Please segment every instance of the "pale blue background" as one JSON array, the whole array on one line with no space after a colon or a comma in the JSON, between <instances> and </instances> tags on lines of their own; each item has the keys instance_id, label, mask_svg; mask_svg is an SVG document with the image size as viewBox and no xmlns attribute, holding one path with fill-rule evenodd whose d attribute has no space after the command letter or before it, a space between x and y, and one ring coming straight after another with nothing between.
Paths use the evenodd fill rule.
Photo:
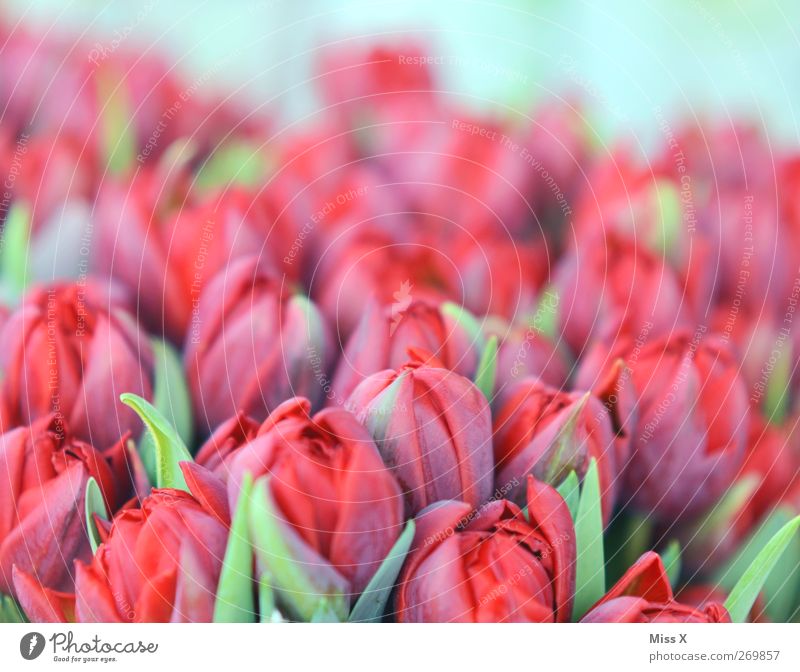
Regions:
<instances>
[{"instance_id":1,"label":"pale blue background","mask_svg":"<svg viewBox=\"0 0 800 672\"><path fill-rule=\"evenodd\" d=\"M13 0L5 8L6 15L41 28L87 34L107 46L118 32L131 31L125 43L169 50L180 67L196 74L212 70L219 83L231 90L240 89L256 103L279 100L287 118L298 118L316 104L306 82L317 47L349 36L400 37L407 33L430 41L433 53L459 58L460 63L443 68L447 87L479 107L498 103L520 106L569 90L583 92L592 120L606 137L631 130L644 140L658 132L653 108L660 105L670 117L683 114L746 115L768 128L773 138L795 143L800 135L796 111L800 100L800 2L769 0L506 0L502 2L337 0L157 0L149 1L41 0L32 3Z\"/></svg>"}]
</instances>

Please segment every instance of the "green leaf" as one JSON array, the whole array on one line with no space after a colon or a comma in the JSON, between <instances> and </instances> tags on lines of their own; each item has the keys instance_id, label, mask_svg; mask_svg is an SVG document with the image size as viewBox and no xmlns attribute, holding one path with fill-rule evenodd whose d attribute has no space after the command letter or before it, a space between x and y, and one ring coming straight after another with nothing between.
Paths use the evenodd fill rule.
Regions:
<instances>
[{"instance_id":1,"label":"green leaf","mask_svg":"<svg viewBox=\"0 0 800 672\"><path fill-rule=\"evenodd\" d=\"M791 355L791 343L787 342L784 346L785 350L777 359L768 380L763 406L764 417L772 424L781 425L785 420L788 414L790 405L790 395L791 379L795 359Z\"/></svg>"},{"instance_id":2,"label":"green leaf","mask_svg":"<svg viewBox=\"0 0 800 672\"><path fill-rule=\"evenodd\" d=\"M259 611L259 623L279 623L286 622L276 605L272 578L268 572L264 572L259 579L258 589Z\"/></svg>"},{"instance_id":3,"label":"green leaf","mask_svg":"<svg viewBox=\"0 0 800 672\"><path fill-rule=\"evenodd\" d=\"M752 607L767 579L791 541L800 526L800 516L796 516L782 527L761 550L731 591L725 605L733 622L745 622Z\"/></svg>"},{"instance_id":4,"label":"green leaf","mask_svg":"<svg viewBox=\"0 0 800 672\"><path fill-rule=\"evenodd\" d=\"M214 622L241 622L248 623L255 622L256 618L253 590L253 553L249 538L248 505L252 488L252 477L248 472L242 481L240 497L232 520L223 564L218 585L214 611Z\"/></svg>"},{"instance_id":5,"label":"green leaf","mask_svg":"<svg viewBox=\"0 0 800 672\"><path fill-rule=\"evenodd\" d=\"M762 592L765 604L765 610L770 621L777 623L788 622L794 611L800 607L800 535L795 535L773 569L766 581Z\"/></svg>"},{"instance_id":6,"label":"green leaf","mask_svg":"<svg viewBox=\"0 0 800 672\"><path fill-rule=\"evenodd\" d=\"M2 293L0 300L11 305L16 304L26 288L29 280L28 261L28 251L30 231L30 209L27 204L21 201L17 201L11 207L7 215L0 242L0 289Z\"/></svg>"},{"instance_id":7,"label":"green leaf","mask_svg":"<svg viewBox=\"0 0 800 672\"><path fill-rule=\"evenodd\" d=\"M671 540L661 554L662 562L664 566L672 588L675 589L680 575L681 565L681 550L680 543L676 540Z\"/></svg>"},{"instance_id":8,"label":"green leaf","mask_svg":"<svg viewBox=\"0 0 800 672\"><path fill-rule=\"evenodd\" d=\"M194 187L201 191L207 191L236 184L244 186L254 187L261 183L267 175L268 167L263 153L253 144L239 140L233 140L218 148L202 165L197 174Z\"/></svg>"},{"instance_id":9,"label":"green leaf","mask_svg":"<svg viewBox=\"0 0 800 672\"><path fill-rule=\"evenodd\" d=\"M532 320L531 325L535 330L554 342L558 341L558 314L559 296L557 291L552 286L543 291Z\"/></svg>"},{"instance_id":10,"label":"green leaf","mask_svg":"<svg viewBox=\"0 0 800 672\"><path fill-rule=\"evenodd\" d=\"M411 545L415 531L415 524L413 520L409 520L404 530L401 534L353 607L348 620L352 622L378 622L382 619L390 595Z\"/></svg>"},{"instance_id":11,"label":"green leaf","mask_svg":"<svg viewBox=\"0 0 800 672\"><path fill-rule=\"evenodd\" d=\"M0 623L7 624L18 623L27 623L28 620L21 608L11 596L0 593Z\"/></svg>"},{"instance_id":12,"label":"green leaf","mask_svg":"<svg viewBox=\"0 0 800 672\"><path fill-rule=\"evenodd\" d=\"M622 549L620 549L626 568L631 566L643 553L651 547L651 540L653 533L653 520L649 515L637 513L632 513L625 521L625 532Z\"/></svg>"},{"instance_id":13,"label":"green leaf","mask_svg":"<svg viewBox=\"0 0 800 672\"><path fill-rule=\"evenodd\" d=\"M94 477L90 477L87 482L85 493L85 499L84 503L87 531L93 555L102 542L94 518L94 513L105 520L109 520L109 517L102 492Z\"/></svg>"},{"instance_id":14,"label":"green leaf","mask_svg":"<svg viewBox=\"0 0 800 672\"><path fill-rule=\"evenodd\" d=\"M729 531L736 518L740 515L743 506L749 499L760 483L760 479L755 474L750 474L739 479L729 488L704 518L700 520L692 530L686 535L688 539L698 539L704 544L713 544L721 540Z\"/></svg>"},{"instance_id":15,"label":"green leaf","mask_svg":"<svg viewBox=\"0 0 800 672\"><path fill-rule=\"evenodd\" d=\"M602 516L598 470L596 461L593 457L584 479L575 525L577 555L576 568L576 585L573 615L573 620L578 621L605 592L605 582Z\"/></svg>"},{"instance_id":16,"label":"green leaf","mask_svg":"<svg viewBox=\"0 0 800 672\"><path fill-rule=\"evenodd\" d=\"M97 77L98 98L100 103L100 134L102 148L110 173L117 175L123 175L129 172L136 158L136 142L131 113L131 106L126 83L124 77L112 75L111 71L100 71Z\"/></svg>"},{"instance_id":17,"label":"green leaf","mask_svg":"<svg viewBox=\"0 0 800 672\"><path fill-rule=\"evenodd\" d=\"M492 335L488 340L483 350L477 370L474 382L476 386L484 395L488 401L492 401L496 375L498 340L496 336Z\"/></svg>"},{"instance_id":18,"label":"green leaf","mask_svg":"<svg viewBox=\"0 0 800 672\"><path fill-rule=\"evenodd\" d=\"M313 551L305 546L303 541L281 518L268 487L270 477L259 478L254 487L249 502L250 535L257 556L262 566L266 568L272 578L272 586L279 595L282 604L297 618L308 622L317 611L321 599L327 597L329 607L340 621L345 620L348 612L347 583L322 557L314 564L314 571L307 572L299 558L301 546L305 557L313 558Z\"/></svg>"},{"instance_id":19,"label":"green leaf","mask_svg":"<svg viewBox=\"0 0 800 672\"><path fill-rule=\"evenodd\" d=\"M318 604L310 620L311 623L337 623L341 622L334 611L331 607L327 598L322 598Z\"/></svg>"},{"instance_id":20,"label":"green leaf","mask_svg":"<svg viewBox=\"0 0 800 672\"><path fill-rule=\"evenodd\" d=\"M192 461L192 457L176 430L167 420L162 413L146 400L134 393L125 393L120 396L122 402L133 409L140 417L153 437L156 461L155 468L155 482L157 488L174 488L189 491L180 467L180 462Z\"/></svg>"},{"instance_id":21,"label":"green leaf","mask_svg":"<svg viewBox=\"0 0 800 672\"><path fill-rule=\"evenodd\" d=\"M465 330L470 341L474 347L482 352L486 344L486 340L482 326L478 319L464 307L453 302L442 302L440 311L444 316L448 317L458 324L461 328Z\"/></svg>"},{"instance_id":22,"label":"green leaf","mask_svg":"<svg viewBox=\"0 0 800 672\"><path fill-rule=\"evenodd\" d=\"M171 345L160 339L152 339L154 355L154 377L153 406L174 426L185 445L191 445L193 436L193 421L190 396L181 361L177 352ZM153 433L147 432L140 438L138 450L143 464L151 482L156 482L156 449Z\"/></svg>"},{"instance_id":23,"label":"green leaf","mask_svg":"<svg viewBox=\"0 0 800 672\"><path fill-rule=\"evenodd\" d=\"M679 262L678 255L680 251L678 244L680 239L683 214L679 191L672 182L665 180L657 180L653 187L653 196L656 201L654 205L658 208L659 226L655 228L649 246L654 251L660 254L668 261L675 263Z\"/></svg>"},{"instance_id":24,"label":"green leaf","mask_svg":"<svg viewBox=\"0 0 800 672\"><path fill-rule=\"evenodd\" d=\"M577 516L580 497L580 482L575 471L573 469L557 488L557 490L567 505L573 521L575 521Z\"/></svg>"},{"instance_id":25,"label":"green leaf","mask_svg":"<svg viewBox=\"0 0 800 672\"><path fill-rule=\"evenodd\" d=\"M730 592L755 559L758 553L779 530L792 519L793 515L787 508L779 508L774 511L762 521L726 564L714 575L714 583L726 592Z\"/></svg>"}]
</instances>

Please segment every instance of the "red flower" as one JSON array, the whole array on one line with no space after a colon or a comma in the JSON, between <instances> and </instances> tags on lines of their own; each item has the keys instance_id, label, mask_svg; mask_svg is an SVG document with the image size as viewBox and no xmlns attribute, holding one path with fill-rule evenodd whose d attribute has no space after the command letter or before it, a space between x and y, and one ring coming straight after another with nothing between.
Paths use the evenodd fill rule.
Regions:
<instances>
[{"instance_id":1,"label":"red flower","mask_svg":"<svg viewBox=\"0 0 800 672\"><path fill-rule=\"evenodd\" d=\"M273 214L266 201L236 186L210 195L198 196L191 171L182 162L166 161L145 167L132 179L104 179L95 207L96 240L92 262L95 269L113 278L138 297L140 317L149 330L182 344L187 332L196 331L197 307L202 292L214 276L238 258L256 253L263 249L271 230ZM280 261L266 254L263 261L276 270Z\"/></svg>"},{"instance_id":2,"label":"red flower","mask_svg":"<svg viewBox=\"0 0 800 672\"><path fill-rule=\"evenodd\" d=\"M76 563L75 612L78 622L208 622L212 620L217 585L227 542L228 530L213 512L208 511L190 494L180 490L156 489L142 503L141 509L124 510L116 516L104 542L98 549L90 564Z\"/></svg>"},{"instance_id":3,"label":"red flower","mask_svg":"<svg viewBox=\"0 0 800 672\"><path fill-rule=\"evenodd\" d=\"M622 622L653 623L709 623L730 622L730 617L724 606L715 602L707 602L701 609L677 602L674 598L671 586L659 555L653 552L647 552L640 558L590 611L582 619L582 623Z\"/></svg>"},{"instance_id":4,"label":"red flower","mask_svg":"<svg viewBox=\"0 0 800 672\"><path fill-rule=\"evenodd\" d=\"M345 405L358 414L375 439L384 461L393 471L405 493L408 511L412 514L439 500L454 499L461 500L474 507L486 502L492 494L493 466L490 411L485 397L468 379L438 365L427 365L420 358L397 370L386 370L370 376L357 387Z\"/></svg>"},{"instance_id":5,"label":"red flower","mask_svg":"<svg viewBox=\"0 0 800 672\"><path fill-rule=\"evenodd\" d=\"M117 443L122 435L130 433L137 437L141 430L141 423L135 413L118 402L122 392L132 392L149 399L152 393L153 356L149 342L118 298L99 283L89 281L84 283L63 283L33 289L6 322L0 334L0 358L5 377L0 388L0 427L6 430L54 413L59 422L67 424L74 436L102 450Z\"/></svg>"},{"instance_id":6,"label":"red flower","mask_svg":"<svg viewBox=\"0 0 800 672\"><path fill-rule=\"evenodd\" d=\"M620 389L632 388L636 401L635 412L624 413L631 419L631 459L625 473L626 493L637 507L654 515L659 521L672 522L695 515L714 503L730 485L742 464L749 425L749 406L745 388L738 372L739 365L718 336L679 332L646 343L623 338L610 351L600 344L588 357L581 377L586 381L621 359L627 364L626 373L620 377Z\"/></svg>"},{"instance_id":7,"label":"red flower","mask_svg":"<svg viewBox=\"0 0 800 672\"><path fill-rule=\"evenodd\" d=\"M251 473L256 484L263 478L267 484L268 494L277 506L285 535L293 539L298 555L295 562L317 576L327 577L349 596L361 593L399 536L403 522L401 493L392 475L383 465L371 437L351 413L341 409L326 409L311 417L309 400L296 398L286 401L274 410L260 428L257 436L229 454L217 473L227 475L230 509L234 511L244 474Z\"/></svg>"},{"instance_id":8,"label":"red flower","mask_svg":"<svg viewBox=\"0 0 800 672\"><path fill-rule=\"evenodd\" d=\"M239 260L220 272L203 292L197 311L197 329L191 328L187 339L184 362L192 395L198 428L207 433L240 410L258 420L263 420L279 403L295 395L305 395L316 404L330 385L327 375L333 356L327 325L312 302L300 295L292 295L256 256Z\"/></svg>"},{"instance_id":9,"label":"red flower","mask_svg":"<svg viewBox=\"0 0 800 672\"><path fill-rule=\"evenodd\" d=\"M593 341L602 338L609 340L624 335L636 335L647 324L652 334L660 335L669 333L680 327L688 326L688 299L676 275L662 259L623 235L611 231L604 234L581 240L579 246L563 258L556 272L556 287L559 293L559 328L564 338L576 354L581 355L585 347Z\"/></svg>"},{"instance_id":10,"label":"red flower","mask_svg":"<svg viewBox=\"0 0 800 672\"><path fill-rule=\"evenodd\" d=\"M59 590L69 590L73 582L73 558L88 559L91 555L84 512L84 498L87 481L91 476L96 480L105 496L108 509L115 510L131 492L123 439L101 454L85 443L68 436L55 415L40 418L30 426L16 428L0 435L0 592L12 593L12 567L32 574L45 586Z\"/></svg>"},{"instance_id":11,"label":"red flower","mask_svg":"<svg viewBox=\"0 0 800 672\"><path fill-rule=\"evenodd\" d=\"M397 292L391 306L383 306L374 301L369 303L358 326L348 340L334 378L333 397L340 405L347 399L359 383L367 377L388 368L398 368L408 360L410 348L421 348L431 353L449 369L466 376L473 376L480 356L478 335L469 333L452 315L433 302L413 299L413 288L409 285Z\"/></svg>"},{"instance_id":12,"label":"red flower","mask_svg":"<svg viewBox=\"0 0 800 672\"><path fill-rule=\"evenodd\" d=\"M566 622L570 620L575 583L575 537L570 513L561 497L549 486L530 477L528 487L528 521L517 506L505 500L496 500L472 513L469 505L459 502L438 502L418 514L416 536L399 581L396 601L397 619L402 622Z\"/></svg>"},{"instance_id":13,"label":"red flower","mask_svg":"<svg viewBox=\"0 0 800 672\"><path fill-rule=\"evenodd\" d=\"M574 469L580 478L585 474L592 457L597 460L603 504L604 520L609 521L616 498L617 484L621 467L616 451L616 440L610 412L599 399L576 392L564 392L549 386L535 378L527 378L512 387L503 395L494 419L494 449L496 469L495 485L516 502L521 494L524 499L524 490L519 486L525 482L528 473L556 487Z\"/></svg>"}]
</instances>

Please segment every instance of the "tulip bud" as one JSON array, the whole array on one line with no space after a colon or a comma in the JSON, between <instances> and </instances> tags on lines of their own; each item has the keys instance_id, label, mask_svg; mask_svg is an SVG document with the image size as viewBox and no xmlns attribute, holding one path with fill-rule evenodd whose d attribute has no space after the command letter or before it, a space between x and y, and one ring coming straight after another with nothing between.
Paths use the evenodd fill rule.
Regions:
<instances>
[{"instance_id":1,"label":"tulip bud","mask_svg":"<svg viewBox=\"0 0 800 672\"><path fill-rule=\"evenodd\" d=\"M591 458L595 458L598 464L604 520L609 521L614 506L619 472L615 451L615 436L609 411L597 398L589 394L569 393L552 388L535 378L526 378L506 392L497 412L494 424L494 449L496 469L496 487L506 493L508 498L520 503L520 496L524 497L524 485L528 474L555 487L573 470L581 479L588 469Z\"/></svg>"},{"instance_id":2,"label":"tulip bud","mask_svg":"<svg viewBox=\"0 0 800 672\"><path fill-rule=\"evenodd\" d=\"M731 622L730 616L723 605L715 602L710 602L699 608L680 603L674 599L672 589L661 559L655 552L649 552L644 554L582 619L582 623L632 623L708 623Z\"/></svg>"},{"instance_id":3,"label":"tulip bud","mask_svg":"<svg viewBox=\"0 0 800 672\"><path fill-rule=\"evenodd\" d=\"M275 587L283 596L294 616L309 620L317 605L312 601L328 595L337 608L362 592L400 534L403 521L400 489L391 474L383 465L371 437L351 413L339 408L326 409L311 417L309 400L298 398L288 400L276 408L262 425L256 436L231 453L228 459L227 484L231 511L235 510L243 482L249 473L254 480L251 527L258 558L273 577ZM278 552L276 544L286 547L286 553Z\"/></svg>"},{"instance_id":4,"label":"tulip bud","mask_svg":"<svg viewBox=\"0 0 800 672\"><path fill-rule=\"evenodd\" d=\"M544 329L542 313L538 310L524 328L520 325L504 330L496 329L495 333L502 339L498 353L497 372L497 388L500 393L525 377L538 377L546 384L559 388L565 385L570 373L570 364L561 347L552 341ZM553 310L557 310L557 302L550 304Z\"/></svg>"},{"instance_id":5,"label":"tulip bud","mask_svg":"<svg viewBox=\"0 0 800 672\"><path fill-rule=\"evenodd\" d=\"M226 546L228 531L215 515L204 508L189 494L180 490L156 489L143 501L140 509L126 509L116 516L106 539L88 565L78 561L75 586L76 602L75 610L77 622L208 622L212 620L216 590Z\"/></svg>"},{"instance_id":6,"label":"tulip bud","mask_svg":"<svg viewBox=\"0 0 800 672\"><path fill-rule=\"evenodd\" d=\"M676 275L658 255L636 245L634 241L618 233L612 231L583 241L580 246L563 258L556 272L555 286L559 295L558 317L561 332L575 354L580 355L586 346L598 338L615 338L617 334L636 335L646 323L654 334L666 334L689 323L683 289Z\"/></svg>"},{"instance_id":7,"label":"tulip bud","mask_svg":"<svg viewBox=\"0 0 800 672\"><path fill-rule=\"evenodd\" d=\"M102 450L117 443L122 435L130 433L138 437L140 425L134 413L119 403L119 393L133 392L149 399L152 395L153 355L149 340L142 337L135 322L118 297L94 281L79 283L65 283L33 289L24 299L22 304L7 320L0 334L0 368L6 373L0 388L0 425L6 430L54 413L59 422L68 425L74 436Z\"/></svg>"},{"instance_id":8,"label":"tulip bud","mask_svg":"<svg viewBox=\"0 0 800 672\"><path fill-rule=\"evenodd\" d=\"M528 521L516 505L505 500L496 500L473 512L467 503L450 501L433 504L418 514L416 535L398 584L396 606L398 621L405 622L564 622L570 620L575 586L575 563L576 543L572 520L566 504L554 489L530 477L528 488Z\"/></svg>"},{"instance_id":9,"label":"tulip bud","mask_svg":"<svg viewBox=\"0 0 800 672\"><path fill-rule=\"evenodd\" d=\"M665 521L674 521L704 510L719 498L732 482L743 460L749 425L749 408L744 385L738 373L738 364L718 338L711 336L704 338L679 333L650 343L643 348L638 362L631 366L631 380L638 398L638 419L633 435L633 454L627 473L627 488L636 505Z\"/></svg>"},{"instance_id":10,"label":"tulip bud","mask_svg":"<svg viewBox=\"0 0 800 672\"><path fill-rule=\"evenodd\" d=\"M73 585L72 558L88 559L92 554L86 531L84 495L89 478L93 477L100 487L108 510L115 510L131 492L123 440L101 454L88 445L65 434L54 414L36 421L29 427L19 427L0 435L0 592L12 593L12 567L32 574L46 587L58 590L68 590Z\"/></svg>"},{"instance_id":11,"label":"tulip bud","mask_svg":"<svg viewBox=\"0 0 800 672\"><path fill-rule=\"evenodd\" d=\"M305 395L316 404L332 389L326 375L333 355L327 326L314 304L300 295L290 296L279 280L264 269L258 258L248 258L237 261L217 275L202 294L198 310L198 331L187 340L184 362L200 430L204 435L240 410L258 420L262 420L282 401L297 394Z\"/></svg>"},{"instance_id":12,"label":"tulip bud","mask_svg":"<svg viewBox=\"0 0 800 672\"><path fill-rule=\"evenodd\" d=\"M414 300L410 294L385 307L373 300L369 304L360 322L348 341L334 378L334 397L342 405L360 382L370 375L389 368L397 368L407 361L409 348L421 348L432 353L448 368L467 377L474 376L484 339L475 321L476 328L473 332L459 319L458 308L450 310L447 304L437 304L423 300Z\"/></svg>"},{"instance_id":13,"label":"tulip bud","mask_svg":"<svg viewBox=\"0 0 800 672\"><path fill-rule=\"evenodd\" d=\"M371 375L355 389L346 406L354 411L375 439L384 462L394 473L405 492L407 509L412 515L436 501L448 499L461 500L474 507L488 501L492 494L493 464L491 441L491 418L486 398L471 381L451 371L416 360L398 370L387 370Z\"/></svg>"}]
</instances>

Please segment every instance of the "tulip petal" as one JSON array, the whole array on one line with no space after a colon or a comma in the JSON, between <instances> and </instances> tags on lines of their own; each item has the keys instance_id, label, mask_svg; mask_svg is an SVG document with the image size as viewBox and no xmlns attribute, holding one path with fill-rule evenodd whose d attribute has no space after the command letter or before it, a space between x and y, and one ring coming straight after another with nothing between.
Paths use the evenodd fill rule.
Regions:
<instances>
[{"instance_id":1,"label":"tulip petal","mask_svg":"<svg viewBox=\"0 0 800 672\"><path fill-rule=\"evenodd\" d=\"M60 592L49 589L45 587L31 575L15 567L13 571L13 578L15 590L20 604L29 620L38 623L66 623L75 621L75 595L71 593Z\"/></svg>"},{"instance_id":2,"label":"tulip petal","mask_svg":"<svg viewBox=\"0 0 800 672\"><path fill-rule=\"evenodd\" d=\"M210 471L194 462L179 462L189 491L207 511L213 514L221 523L227 527L231 521L228 499L228 494L224 483Z\"/></svg>"},{"instance_id":3,"label":"tulip petal","mask_svg":"<svg viewBox=\"0 0 800 672\"><path fill-rule=\"evenodd\" d=\"M568 622L573 612L573 597L576 590L576 536L569 510L565 502L552 487L529 476L528 485L528 513L531 526L540 532L552 550L553 556L553 575L555 606L554 610L556 622Z\"/></svg>"},{"instance_id":4,"label":"tulip petal","mask_svg":"<svg viewBox=\"0 0 800 672\"><path fill-rule=\"evenodd\" d=\"M673 599L672 589L660 556L654 552L647 552L638 559L600 601L602 603L621 596L630 596L643 598L649 602L660 603L667 603Z\"/></svg>"}]
</instances>

